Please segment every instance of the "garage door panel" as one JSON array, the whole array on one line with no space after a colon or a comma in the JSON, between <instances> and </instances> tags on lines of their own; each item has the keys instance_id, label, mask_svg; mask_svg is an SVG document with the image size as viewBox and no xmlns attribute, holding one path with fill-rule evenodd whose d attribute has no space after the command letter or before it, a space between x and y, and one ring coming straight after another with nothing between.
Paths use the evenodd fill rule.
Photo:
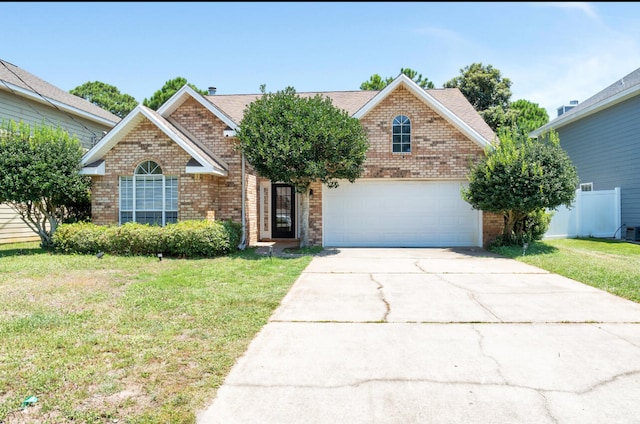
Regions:
<instances>
[{"instance_id":1,"label":"garage door panel","mask_svg":"<svg viewBox=\"0 0 640 424\"><path fill-rule=\"evenodd\" d=\"M342 247L352 246L425 247L479 246L479 212L472 209L460 196L461 181L432 182L400 181L373 181L362 180L355 183L342 183L338 188L332 189L325 187L323 193L324 245Z\"/></svg>"}]
</instances>

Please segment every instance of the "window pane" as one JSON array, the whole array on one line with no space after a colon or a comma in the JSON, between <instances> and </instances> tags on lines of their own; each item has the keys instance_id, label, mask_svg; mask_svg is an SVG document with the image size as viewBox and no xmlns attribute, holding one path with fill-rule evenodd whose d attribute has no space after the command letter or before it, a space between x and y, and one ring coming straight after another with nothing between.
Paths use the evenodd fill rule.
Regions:
<instances>
[{"instance_id":1,"label":"window pane","mask_svg":"<svg viewBox=\"0 0 640 424\"><path fill-rule=\"evenodd\" d=\"M140 176L142 177L136 177L136 210L162 210L162 177Z\"/></svg>"},{"instance_id":2,"label":"window pane","mask_svg":"<svg viewBox=\"0 0 640 424\"><path fill-rule=\"evenodd\" d=\"M133 210L133 177L120 177L120 210L124 210L129 211Z\"/></svg>"},{"instance_id":3,"label":"window pane","mask_svg":"<svg viewBox=\"0 0 640 424\"><path fill-rule=\"evenodd\" d=\"M121 211L120 214L120 223L123 224L130 222L133 220L133 213L131 212L125 212Z\"/></svg>"},{"instance_id":4,"label":"window pane","mask_svg":"<svg viewBox=\"0 0 640 424\"><path fill-rule=\"evenodd\" d=\"M178 194L177 177L166 177L165 184L165 211L178 211Z\"/></svg>"},{"instance_id":5,"label":"window pane","mask_svg":"<svg viewBox=\"0 0 640 424\"><path fill-rule=\"evenodd\" d=\"M174 223L176 223L178 214L177 212L166 212L165 215L165 224Z\"/></svg>"},{"instance_id":6,"label":"window pane","mask_svg":"<svg viewBox=\"0 0 640 424\"><path fill-rule=\"evenodd\" d=\"M162 211L156 211L154 212L150 211L143 212L136 212L136 222L143 224L158 225L162 225Z\"/></svg>"},{"instance_id":7,"label":"window pane","mask_svg":"<svg viewBox=\"0 0 640 424\"><path fill-rule=\"evenodd\" d=\"M401 152L404 153L411 153L411 140L410 136L411 132L411 126L409 118L404 115L399 115L394 118L392 128L392 152L397 153Z\"/></svg>"}]
</instances>

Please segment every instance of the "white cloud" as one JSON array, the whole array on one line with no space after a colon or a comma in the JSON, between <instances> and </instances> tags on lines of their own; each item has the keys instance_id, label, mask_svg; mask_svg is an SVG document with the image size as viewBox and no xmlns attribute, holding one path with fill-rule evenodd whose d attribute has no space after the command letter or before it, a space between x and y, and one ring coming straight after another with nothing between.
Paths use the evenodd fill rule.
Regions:
<instances>
[{"instance_id":1,"label":"white cloud","mask_svg":"<svg viewBox=\"0 0 640 424\"><path fill-rule=\"evenodd\" d=\"M598 19L599 17L595 7L591 3L585 2L533 2L532 5L543 7L552 7L564 9L571 9L581 11L585 13L588 16L594 19Z\"/></svg>"}]
</instances>

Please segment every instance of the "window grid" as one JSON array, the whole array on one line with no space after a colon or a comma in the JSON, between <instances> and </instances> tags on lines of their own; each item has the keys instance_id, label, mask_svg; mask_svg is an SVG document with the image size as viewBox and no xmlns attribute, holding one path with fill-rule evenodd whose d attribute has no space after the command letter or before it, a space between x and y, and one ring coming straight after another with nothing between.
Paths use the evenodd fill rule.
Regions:
<instances>
[{"instance_id":1,"label":"window grid","mask_svg":"<svg viewBox=\"0 0 640 424\"><path fill-rule=\"evenodd\" d=\"M133 177L124 176L120 178L120 223L133 222L163 226L169 223L177 222L178 192L177 177L170 177L164 176L158 164L152 161L146 161L137 166Z\"/></svg>"},{"instance_id":2,"label":"window grid","mask_svg":"<svg viewBox=\"0 0 640 424\"><path fill-rule=\"evenodd\" d=\"M392 153L411 153L411 123L409 118L404 115L399 115L394 118L392 126Z\"/></svg>"}]
</instances>

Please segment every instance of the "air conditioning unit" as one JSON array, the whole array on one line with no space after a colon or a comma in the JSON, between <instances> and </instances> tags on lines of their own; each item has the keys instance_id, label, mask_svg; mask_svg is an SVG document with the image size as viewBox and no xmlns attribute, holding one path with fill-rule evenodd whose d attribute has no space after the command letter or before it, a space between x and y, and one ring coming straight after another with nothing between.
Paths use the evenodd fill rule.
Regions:
<instances>
[{"instance_id":1,"label":"air conditioning unit","mask_svg":"<svg viewBox=\"0 0 640 424\"><path fill-rule=\"evenodd\" d=\"M635 226L637 227L627 227L626 230L626 234L625 239L627 240L636 241L640 241L640 227Z\"/></svg>"}]
</instances>

